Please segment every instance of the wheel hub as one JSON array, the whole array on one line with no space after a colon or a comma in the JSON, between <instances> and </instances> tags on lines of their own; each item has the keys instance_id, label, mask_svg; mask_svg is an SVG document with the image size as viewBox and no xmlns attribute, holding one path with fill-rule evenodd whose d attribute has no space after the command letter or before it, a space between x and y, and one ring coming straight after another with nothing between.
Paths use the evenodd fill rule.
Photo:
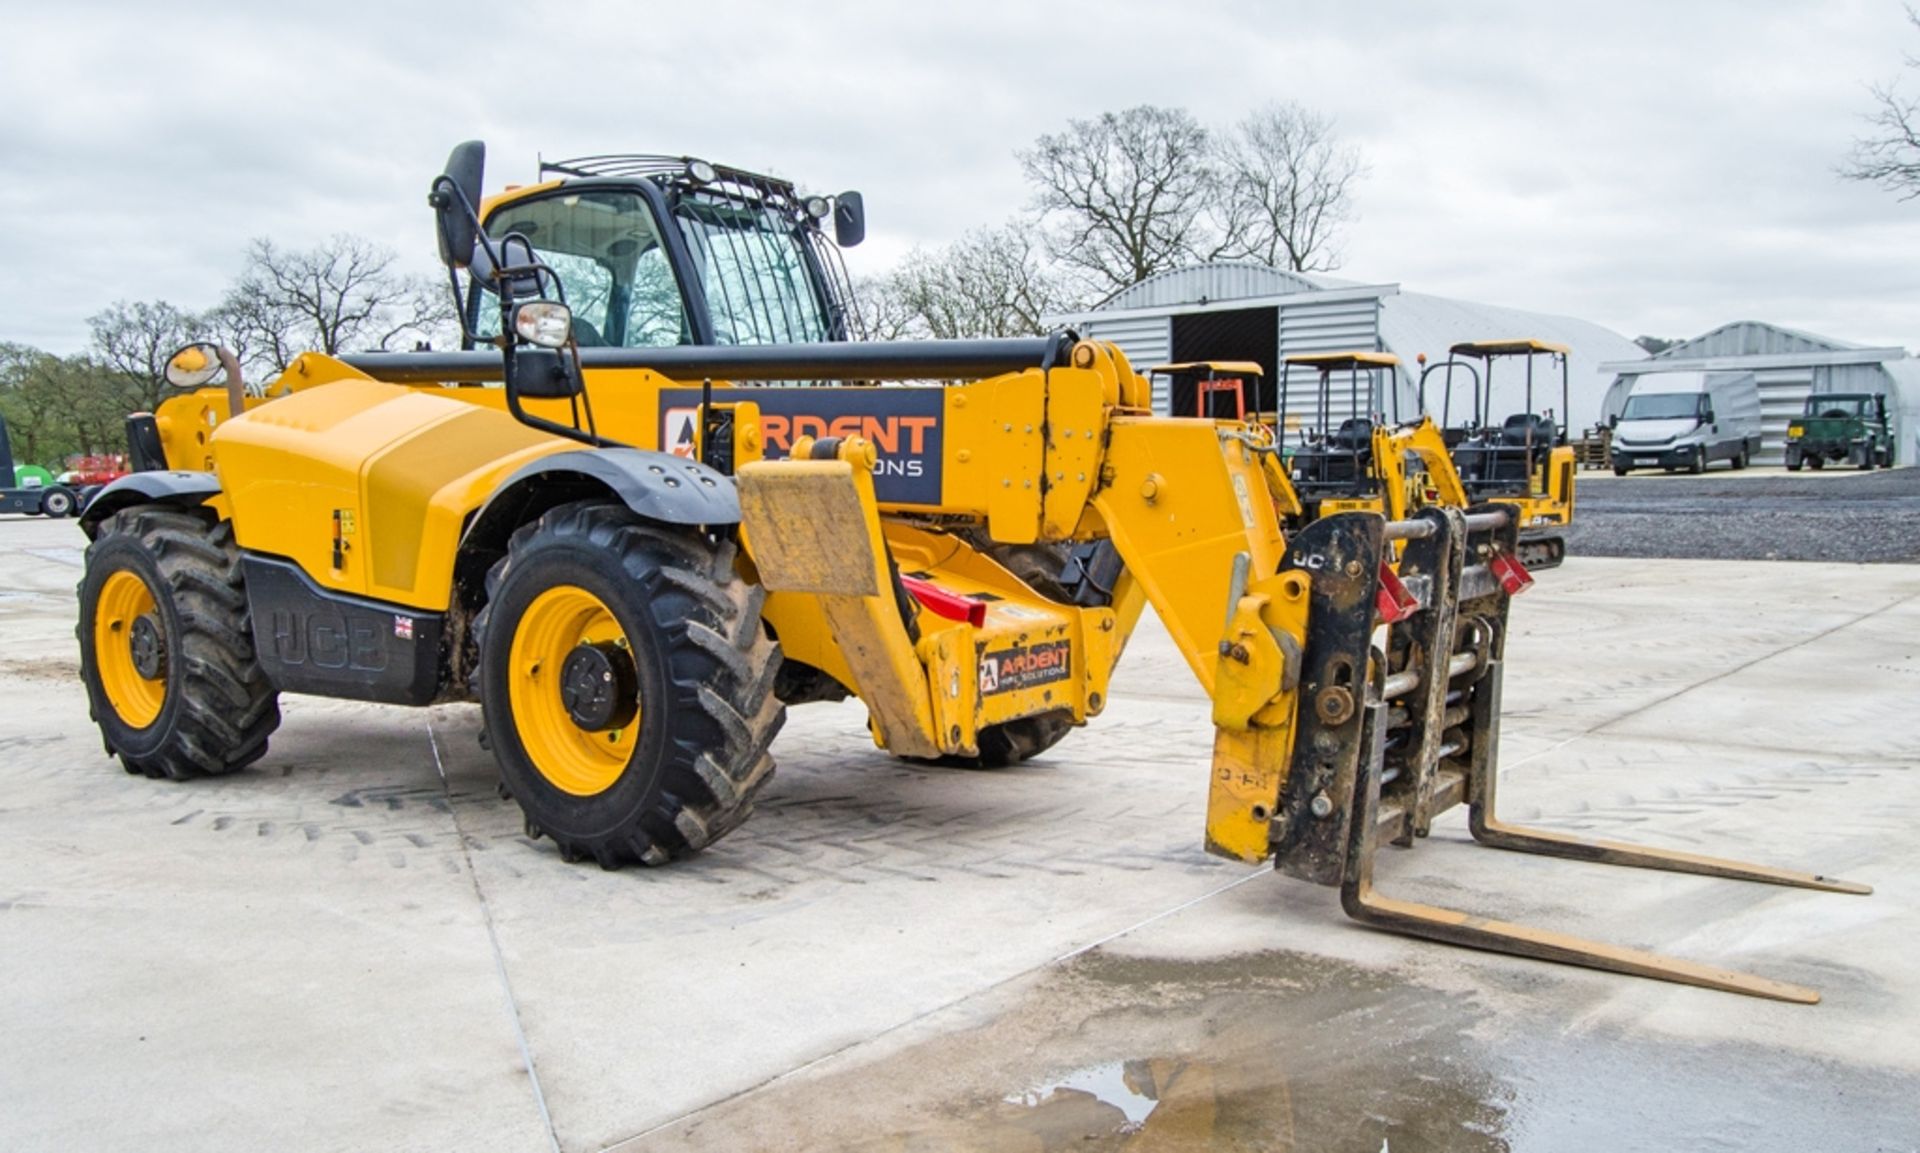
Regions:
<instances>
[{"instance_id":1,"label":"wheel hub","mask_svg":"<svg viewBox=\"0 0 1920 1153\"><path fill-rule=\"evenodd\" d=\"M134 618L129 631L129 646L131 659L135 670L140 676L149 680L158 680L166 673L166 649L164 635L154 614L146 613Z\"/></svg>"},{"instance_id":2,"label":"wheel hub","mask_svg":"<svg viewBox=\"0 0 1920 1153\"><path fill-rule=\"evenodd\" d=\"M568 654L563 666L560 681L561 698L573 723L583 731L598 732L622 728L632 721L637 712L637 678L630 653L617 643L580 644Z\"/></svg>"}]
</instances>

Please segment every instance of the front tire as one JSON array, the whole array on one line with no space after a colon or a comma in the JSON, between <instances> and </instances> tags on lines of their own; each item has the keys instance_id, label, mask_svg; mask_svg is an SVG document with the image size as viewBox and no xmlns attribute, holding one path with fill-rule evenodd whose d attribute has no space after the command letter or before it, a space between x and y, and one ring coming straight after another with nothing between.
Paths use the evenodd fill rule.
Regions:
<instances>
[{"instance_id":1,"label":"front tire","mask_svg":"<svg viewBox=\"0 0 1920 1153\"><path fill-rule=\"evenodd\" d=\"M93 718L99 726L109 754L118 756L129 773L179 780L230 773L262 757L280 719L277 696L256 659L238 551L230 522L211 523L200 514L141 504L106 519L86 552L84 576L78 590L81 668Z\"/></svg>"},{"instance_id":2,"label":"front tire","mask_svg":"<svg viewBox=\"0 0 1920 1153\"><path fill-rule=\"evenodd\" d=\"M735 574L733 544L642 521L623 506L602 502L582 502L558 507L515 533L506 556L488 576L488 605L476 620L485 726L507 790L522 807L530 835L549 835L567 860L593 859L608 869L633 861L654 866L705 847L745 820L774 767L768 747L784 720L784 706L772 692L780 653L761 625L762 590Z\"/></svg>"},{"instance_id":3,"label":"front tire","mask_svg":"<svg viewBox=\"0 0 1920 1153\"><path fill-rule=\"evenodd\" d=\"M1688 465L1687 471L1692 475L1701 475L1707 470L1707 455L1705 447L1701 446L1696 449Z\"/></svg>"}]
</instances>

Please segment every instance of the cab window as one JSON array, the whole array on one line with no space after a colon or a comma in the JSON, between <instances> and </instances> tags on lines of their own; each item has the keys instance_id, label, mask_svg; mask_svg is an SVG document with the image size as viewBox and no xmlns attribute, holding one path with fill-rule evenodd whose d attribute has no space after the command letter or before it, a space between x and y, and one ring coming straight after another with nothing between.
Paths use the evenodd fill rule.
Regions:
<instances>
[{"instance_id":1,"label":"cab window","mask_svg":"<svg viewBox=\"0 0 1920 1153\"><path fill-rule=\"evenodd\" d=\"M615 190L586 190L530 199L499 208L487 219L487 233L496 240L514 232L526 237L538 256L557 274L574 317L574 335L582 347L655 347L685 344L692 340L679 287L649 207L638 193ZM483 300L475 329L484 337L498 333L498 310Z\"/></svg>"}]
</instances>

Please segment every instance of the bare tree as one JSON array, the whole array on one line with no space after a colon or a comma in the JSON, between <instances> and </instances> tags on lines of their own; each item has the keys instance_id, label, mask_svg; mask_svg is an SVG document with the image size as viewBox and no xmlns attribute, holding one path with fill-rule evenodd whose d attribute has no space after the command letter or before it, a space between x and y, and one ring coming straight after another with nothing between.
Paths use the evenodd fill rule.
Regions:
<instances>
[{"instance_id":1,"label":"bare tree","mask_svg":"<svg viewBox=\"0 0 1920 1153\"><path fill-rule=\"evenodd\" d=\"M897 270L884 275L854 277L852 290L864 332L864 339L882 341L922 338L929 334L897 290L901 278Z\"/></svg>"},{"instance_id":2,"label":"bare tree","mask_svg":"<svg viewBox=\"0 0 1920 1153\"><path fill-rule=\"evenodd\" d=\"M205 337L206 319L180 309L164 301L134 302L119 301L89 319L94 356L111 371L126 379L129 402L137 409L151 410L167 395L166 364L171 354L190 341Z\"/></svg>"},{"instance_id":3,"label":"bare tree","mask_svg":"<svg viewBox=\"0 0 1920 1153\"><path fill-rule=\"evenodd\" d=\"M252 242L247 266L217 311L219 318L256 365L282 368L302 351L319 351L333 356L347 351L393 350L430 338L454 319L445 286L396 272L394 252L343 233L310 250L284 250L263 237Z\"/></svg>"},{"instance_id":4,"label":"bare tree","mask_svg":"<svg viewBox=\"0 0 1920 1153\"><path fill-rule=\"evenodd\" d=\"M1047 270L1043 260L1043 244L1031 222L1015 220L996 228L977 230L943 249L914 249L886 278L884 295L907 320L904 331L940 338L987 338L1043 334L1042 315L1068 305L1066 290Z\"/></svg>"},{"instance_id":5,"label":"bare tree","mask_svg":"<svg viewBox=\"0 0 1920 1153\"><path fill-rule=\"evenodd\" d=\"M1038 189L1038 205L1048 226L1047 249L1054 259L1083 276L1094 291L1105 295L1194 259L1210 259L1224 251L1224 238L1207 215L1208 200L1218 189L1209 134L1186 110L1143 105L1091 119L1070 121L1066 132L1039 136L1033 148L1016 154L1026 174Z\"/></svg>"},{"instance_id":6,"label":"bare tree","mask_svg":"<svg viewBox=\"0 0 1920 1153\"><path fill-rule=\"evenodd\" d=\"M1847 179L1877 184L1894 193L1903 201L1920 197L1920 100L1903 94L1898 79L1869 86L1876 107L1863 117L1873 130L1870 136L1856 138L1847 162L1840 168L1840 174ZM1907 5L1906 12L1910 24L1920 29L1920 12ZM1904 65L1909 69L1920 69L1920 59L1907 54Z\"/></svg>"},{"instance_id":7,"label":"bare tree","mask_svg":"<svg viewBox=\"0 0 1920 1153\"><path fill-rule=\"evenodd\" d=\"M1294 271L1325 271L1339 267L1338 241L1342 226L1352 218L1351 187L1367 172L1358 150L1340 142L1331 119L1292 103L1269 105L1246 118L1218 146L1218 163L1227 185L1221 225L1228 253Z\"/></svg>"}]
</instances>

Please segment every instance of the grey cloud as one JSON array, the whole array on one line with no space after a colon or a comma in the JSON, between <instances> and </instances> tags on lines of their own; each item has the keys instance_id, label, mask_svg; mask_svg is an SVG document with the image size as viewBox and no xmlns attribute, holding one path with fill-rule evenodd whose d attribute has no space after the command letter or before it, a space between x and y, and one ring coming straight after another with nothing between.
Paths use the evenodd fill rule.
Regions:
<instances>
[{"instance_id":1,"label":"grey cloud","mask_svg":"<svg viewBox=\"0 0 1920 1153\"><path fill-rule=\"evenodd\" d=\"M665 7L598 0L564 6L476 4L431 8L347 1L320 9L245 4L45 6L0 43L0 200L20 274L0 283L0 337L70 352L85 342L84 318L118 297L211 305L258 234L298 246L347 230L395 247L413 271L432 270L424 185L456 140L489 140L492 184L533 177L534 157L623 150L689 152L785 173L811 188L867 192L874 234L853 264L873 272L915 243L936 244L1004 218L1028 199L1012 152L1072 118L1141 102L1183 105L1221 127L1267 100L1295 99L1333 115L1371 161L1342 275L1589 318L1627 333L1687 334L1746 316L1876 343L1909 343L1920 286L1909 271L1920 209L1833 175L1867 105L1866 82L1891 78L1920 43L1896 3L1527 4L999 3L960 6L746 2Z\"/></svg>"}]
</instances>

